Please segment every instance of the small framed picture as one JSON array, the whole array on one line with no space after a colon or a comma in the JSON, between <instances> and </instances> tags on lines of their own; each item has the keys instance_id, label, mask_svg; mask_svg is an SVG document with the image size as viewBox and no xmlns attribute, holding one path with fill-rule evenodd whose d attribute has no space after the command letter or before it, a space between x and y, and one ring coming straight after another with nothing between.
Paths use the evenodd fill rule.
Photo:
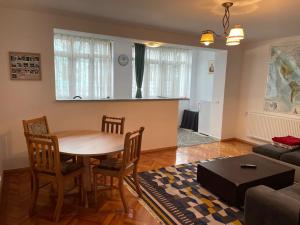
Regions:
<instances>
[{"instance_id":1,"label":"small framed picture","mask_svg":"<svg viewBox=\"0 0 300 225\"><path fill-rule=\"evenodd\" d=\"M208 73L210 74L214 74L215 72L215 61L213 60L209 60L208 63Z\"/></svg>"},{"instance_id":2,"label":"small framed picture","mask_svg":"<svg viewBox=\"0 0 300 225\"><path fill-rule=\"evenodd\" d=\"M41 80L41 58L39 53L33 53L13 52L9 52L10 72L10 79L13 80Z\"/></svg>"}]
</instances>

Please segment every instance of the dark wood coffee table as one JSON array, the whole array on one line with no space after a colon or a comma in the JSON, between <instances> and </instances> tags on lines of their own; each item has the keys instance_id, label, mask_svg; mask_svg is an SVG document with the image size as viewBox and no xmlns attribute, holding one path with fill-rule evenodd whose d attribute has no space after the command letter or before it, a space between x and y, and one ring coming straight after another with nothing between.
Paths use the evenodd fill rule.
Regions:
<instances>
[{"instance_id":1,"label":"dark wood coffee table","mask_svg":"<svg viewBox=\"0 0 300 225\"><path fill-rule=\"evenodd\" d=\"M265 185L275 189L280 189L289 186L293 184L295 171L294 169L253 154L222 159L218 159L213 161L200 163L197 169L197 180L202 186L210 191L232 206L240 207L243 206L246 190L251 187L259 185ZM249 163L257 165L257 169L243 168L239 166L244 163Z\"/></svg>"}]
</instances>

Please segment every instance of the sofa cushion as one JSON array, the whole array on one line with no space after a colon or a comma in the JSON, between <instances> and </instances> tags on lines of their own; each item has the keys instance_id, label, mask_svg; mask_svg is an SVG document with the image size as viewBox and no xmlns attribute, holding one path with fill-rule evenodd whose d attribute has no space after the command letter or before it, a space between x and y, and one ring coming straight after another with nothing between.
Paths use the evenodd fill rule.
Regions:
<instances>
[{"instance_id":1,"label":"sofa cushion","mask_svg":"<svg viewBox=\"0 0 300 225\"><path fill-rule=\"evenodd\" d=\"M295 146L300 145L300 138L295 137L291 136L286 136L284 137L274 137L271 139L275 142L276 142L290 146Z\"/></svg>"},{"instance_id":2,"label":"sofa cushion","mask_svg":"<svg viewBox=\"0 0 300 225\"><path fill-rule=\"evenodd\" d=\"M280 160L285 162L299 166L300 166L300 151L298 150L296 151L295 151L287 153L281 155Z\"/></svg>"},{"instance_id":3,"label":"sofa cushion","mask_svg":"<svg viewBox=\"0 0 300 225\"><path fill-rule=\"evenodd\" d=\"M281 155L285 153L288 153L292 151L293 150L291 150L277 146L271 145L272 144L268 144L266 145L262 145L253 147L253 152L279 160Z\"/></svg>"},{"instance_id":4,"label":"sofa cushion","mask_svg":"<svg viewBox=\"0 0 300 225\"><path fill-rule=\"evenodd\" d=\"M292 145L294 146L286 145L281 143L275 142L273 140L273 145L285 148L292 150L299 149L300 147L300 145Z\"/></svg>"},{"instance_id":5,"label":"sofa cushion","mask_svg":"<svg viewBox=\"0 0 300 225\"><path fill-rule=\"evenodd\" d=\"M300 183L293 185L279 190L280 193L290 196L290 197L299 201L300 201Z\"/></svg>"}]
</instances>

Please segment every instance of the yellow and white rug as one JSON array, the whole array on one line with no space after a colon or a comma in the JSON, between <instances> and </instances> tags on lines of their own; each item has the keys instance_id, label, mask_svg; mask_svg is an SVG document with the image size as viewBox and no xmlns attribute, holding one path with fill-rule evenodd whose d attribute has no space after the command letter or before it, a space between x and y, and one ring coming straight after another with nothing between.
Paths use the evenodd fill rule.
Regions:
<instances>
[{"instance_id":1,"label":"yellow and white rug","mask_svg":"<svg viewBox=\"0 0 300 225\"><path fill-rule=\"evenodd\" d=\"M143 198L141 202L146 208L153 215L159 220L161 224L181 224L218 225L222 224L237 225L243 225L243 212L235 208L230 207L221 201L214 195L202 187L196 180L196 175L197 165L199 162L179 165L138 173L141 188L143 193ZM132 177L128 176L126 180L130 190L134 191L134 185Z\"/></svg>"}]
</instances>

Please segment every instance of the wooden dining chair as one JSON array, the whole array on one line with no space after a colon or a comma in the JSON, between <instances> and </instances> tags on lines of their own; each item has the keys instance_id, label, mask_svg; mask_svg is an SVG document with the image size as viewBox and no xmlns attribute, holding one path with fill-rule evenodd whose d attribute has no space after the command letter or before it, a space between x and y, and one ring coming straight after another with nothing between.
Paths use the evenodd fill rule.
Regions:
<instances>
[{"instance_id":1,"label":"wooden dining chair","mask_svg":"<svg viewBox=\"0 0 300 225\"><path fill-rule=\"evenodd\" d=\"M24 132L35 135L46 135L50 134L50 132L46 116L43 116L41 117L28 120L23 120L23 122ZM65 154L61 153L61 161L75 160L75 156Z\"/></svg>"},{"instance_id":2,"label":"wooden dining chair","mask_svg":"<svg viewBox=\"0 0 300 225\"><path fill-rule=\"evenodd\" d=\"M49 135L50 133L48 122L46 116L36 118L27 120L23 120L23 123L24 133L28 133L34 135ZM71 160L74 162L76 161L76 157L74 156L61 153L60 159L63 163L64 162ZM33 183L32 179L33 179L31 176L31 190L33 190Z\"/></svg>"},{"instance_id":3,"label":"wooden dining chair","mask_svg":"<svg viewBox=\"0 0 300 225\"><path fill-rule=\"evenodd\" d=\"M25 132L26 132L30 134L39 135L45 135L50 133L48 124L46 116L43 116L38 118L27 120L23 120L24 133Z\"/></svg>"},{"instance_id":4,"label":"wooden dining chair","mask_svg":"<svg viewBox=\"0 0 300 225\"><path fill-rule=\"evenodd\" d=\"M72 161L66 162L61 162L59 149L58 140L56 136L43 135L36 135L25 132L29 155L31 172L33 176L33 188L30 209L30 215L33 215L35 209L39 191L40 188L45 187L39 185L41 179L47 183L45 184L52 184L56 185L57 189L57 201L55 209L53 216L53 220L56 222L59 220L64 198L65 182L69 179L73 179L77 178L78 180L80 199L82 202L84 193L82 181L83 168L82 164L73 163Z\"/></svg>"},{"instance_id":5,"label":"wooden dining chair","mask_svg":"<svg viewBox=\"0 0 300 225\"><path fill-rule=\"evenodd\" d=\"M101 131L107 133L111 133L123 135L124 133L125 117L112 117L104 115L103 116L102 118ZM110 156L104 155L102 156L96 156L92 157L92 161L90 164L91 167L90 168L92 173L92 170L93 166L98 165L104 160L108 158ZM106 176L102 177L104 178L104 184L106 184ZM113 179L111 176L111 182L110 180L111 186L113 183ZM97 183L97 180L93 179L95 180L92 181ZM121 155L117 155L118 158Z\"/></svg>"},{"instance_id":6,"label":"wooden dining chair","mask_svg":"<svg viewBox=\"0 0 300 225\"><path fill-rule=\"evenodd\" d=\"M111 117L104 115L102 118L102 122L101 131L104 132L108 133L123 134L124 132L125 117L118 118L116 117Z\"/></svg>"},{"instance_id":7,"label":"wooden dining chair","mask_svg":"<svg viewBox=\"0 0 300 225\"><path fill-rule=\"evenodd\" d=\"M118 179L118 187L123 205L124 207L125 213L128 213L128 206L125 197L123 187L123 181L125 176L132 172L137 192L140 198L142 195L139 185L137 174L138 163L140 158L142 139L143 132L145 127L141 127L139 130L132 132L128 132L125 137L124 144L124 148L123 153L121 158L109 158L101 162L101 164L93 168L93 173L94 179L98 174L102 174L102 175L114 177ZM97 183L94 183L94 194L95 202L97 202Z\"/></svg>"}]
</instances>

